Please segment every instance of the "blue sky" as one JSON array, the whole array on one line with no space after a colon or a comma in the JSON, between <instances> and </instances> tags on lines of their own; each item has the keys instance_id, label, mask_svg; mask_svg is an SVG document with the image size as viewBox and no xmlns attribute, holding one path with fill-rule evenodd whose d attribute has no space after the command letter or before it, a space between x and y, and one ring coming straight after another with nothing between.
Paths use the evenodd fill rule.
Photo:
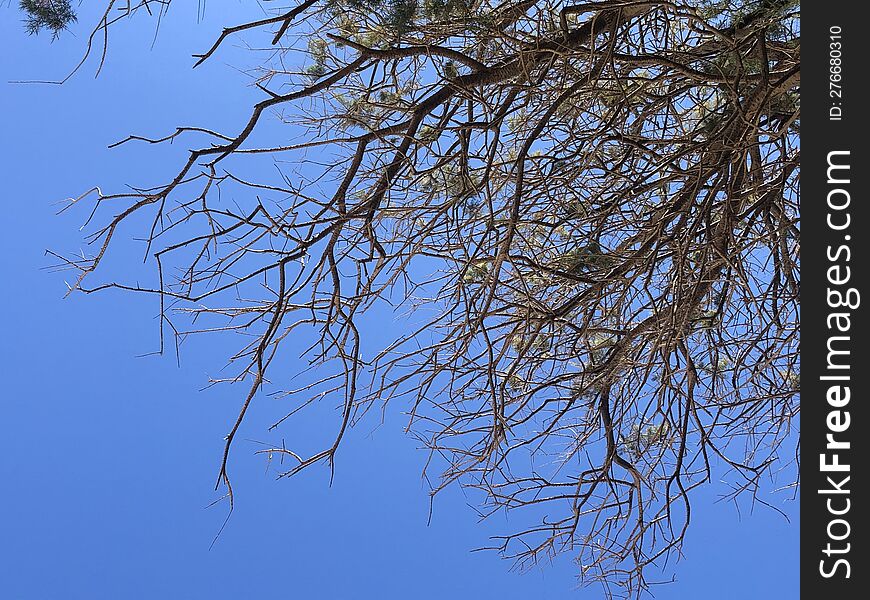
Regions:
<instances>
[{"instance_id":1,"label":"blue sky","mask_svg":"<svg viewBox=\"0 0 870 600\"><path fill-rule=\"evenodd\" d=\"M323 469L296 479L277 481L256 449L270 415L255 411L240 436L232 465L238 506L216 546L209 547L226 514L224 504L210 508L223 438L239 405L241 389L224 386L199 391L224 363L226 346L196 339L183 348L179 367L172 355L141 357L157 347L156 306L150 298L109 294L63 298L65 275L44 269L53 263L44 250L76 251L80 246L81 211L55 216L61 200L98 184L113 191L129 182L150 183L172 171L185 148L128 147L109 151L106 146L130 133L163 134L182 123L232 127L244 119L255 92L229 63L244 62L244 52L232 49L192 72L190 55L208 47L221 26L252 13L254 2L209 3L205 20L197 24L195 3L175 3L152 50L153 29L147 20L124 24L113 38L104 72L95 80L92 62L64 86L7 84L9 80L61 78L78 57L93 14L83 7L81 26L52 44L48 36L27 37L14 5L0 4L0 115L3 146L4 205L0 257L3 275L2 314L6 316L0 358L3 432L0 441L0 599L375 598L601 598L597 587L575 590L575 571L569 555L525 573L515 573L495 553L470 551L510 527L510 517L500 515L481 525L458 489L438 498L432 523L427 526L427 489L419 479L425 456L402 432L402 415L389 413L383 426L371 421L351 434L339 456L332 488ZM771 510L745 506L741 516L712 491L697 499L693 522L675 584L656 588L656 598L795 598L798 594L798 502L783 503L784 493L769 499L792 517L791 525ZM140 259L130 251L114 264Z\"/></svg>"}]
</instances>

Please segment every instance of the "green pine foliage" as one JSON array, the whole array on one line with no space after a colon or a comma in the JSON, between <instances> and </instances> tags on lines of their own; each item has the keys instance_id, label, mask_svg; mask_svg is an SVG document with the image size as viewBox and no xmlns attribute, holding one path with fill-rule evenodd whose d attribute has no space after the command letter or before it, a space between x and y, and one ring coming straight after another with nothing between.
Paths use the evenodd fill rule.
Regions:
<instances>
[{"instance_id":1,"label":"green pine foliage","mask_svg":"<svg viewBox=\"0 0 870 600\"><path fill-rule=\"evenodd\" d=\"M26 13L25 26L29 34L37 34L44 29L52 32L53 37L57 37L60 33L77 20L76 15L70 0L20 0L20 9Z\"/></svg>"},{"instance_id":2,"label":"green pine foliage","mask_svg":"<svg viewBox=\"0 0 870 600\"><path fill-rule=\"evenodd\" d=\"M340 9L345 6L357 10L363 10L374 15L380 15L381 23L387 31L399 36L407 32L420 22L440 22L463 18L468 19L471 14L471 0L329 0L328 4L334 9Z\"/></svg>"},{"instance_id":3,"label":"green pine foliage","mask_svg":"<svg viewBox=\"0 0 870 600\"><path fill-rule=\"evenodd\" d=\"M382 22L388 30L398 35L405 33L413 26L418 9L417 0L329 0L327 4L339 12L342 7L346 6L353 9L363 10L372 14L381 15Z\"/></svg>"}]
</instances>

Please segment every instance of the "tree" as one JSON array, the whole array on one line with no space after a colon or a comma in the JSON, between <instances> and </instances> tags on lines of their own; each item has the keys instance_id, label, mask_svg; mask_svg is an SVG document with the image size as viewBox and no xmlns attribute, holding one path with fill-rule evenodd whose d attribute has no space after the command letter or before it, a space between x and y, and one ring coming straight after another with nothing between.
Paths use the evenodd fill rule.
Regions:
<instances>
[{"instance_id":1,"label":"tree","mask_svg":"<svg viewBox=\"0 0 870 600\"><path fill-rule=\"evenodd\" d=\"M484 515L509 508L515 528L494 543L501 553L525 565L564 550L576 554L583 580L604 582L606 595L638 596L647 586L646 569L678 553L690 522L691 492L725 470L735 497L757 495L764 478L789 468L799 396L799 237L798 218L800 53L797 3L790 0L560 3L547 0L305 0L260 19L227 27L195 63L207 61L236 35L266 35L274 50L255 79L264 96L229 133L193 123L159 139L134 135L120 143L196 140L187 160L159 186L104 194L97 188L72 202L109 215L91 231L92 254L61 259L76 275L70 291L128 290L159 298L160 331L179 338L199 332L248 335L232 362L247 390L227 438L218 478L232 500L229 455L240 426L261 393L282 393L289 417L315 402L338 398L341 407L321 449L271 448L295 463L286 476L325 462L332 469L343 435L375 405L410 412L409 430L430 449L433 494L455 483L476 491ZM156 269L153 286L99 276L121 228L142 223L146 217L146 255ZM289 336L313 336L306 357L318 377L298 388L281 388L280 350ZM406 327L384 348L366 340L367 323L389 310L403 316ZM283 157L274 179L246 177L245 169L264 155ZM118 21L111 2L87 49ZM142 1L124 12L162 12L171 2Z\"/></svg>"}]
</instances>

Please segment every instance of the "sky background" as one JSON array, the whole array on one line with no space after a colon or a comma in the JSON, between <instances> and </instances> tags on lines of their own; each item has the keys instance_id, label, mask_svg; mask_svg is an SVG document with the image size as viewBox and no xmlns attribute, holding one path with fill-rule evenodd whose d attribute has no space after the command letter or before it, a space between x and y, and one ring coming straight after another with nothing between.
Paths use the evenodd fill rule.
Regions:
<instances>
[{"instance_id":1,"label":"sky background","mask_svg":"<svg viewBox=\"0 0 870 600\"><path fill-rule=\"evenodd\" d=\"M481 524L460 490L450 490L437 499L432 523L427 526L428 489L419 477L426 455L402 431L404 420L396 409L380 424L371 420L350 434L338 456L335 482L330 489L325 468L279 482L257 450L271 416L269 399L261 398L239 436L231 466L237 507L217 544L209 548L226 515L226 504L205 508L220 496L213 491L223 440L241 400L242 387L220 386L201 391L209 376L217 375L231 346L210 340L194 340L182 350L180 366L172 355L142 357L157 346L156 304L151 298L112 293L64 298L66 274L50 272L46 248L71 253L82 247L83 210L56 216L61 200L97 185L114 192L128 183L155 183L176 168L185 146L106 148L128 134L161 135L182 123L234 130L246 119L252 100L261 97L235 67L249 59L238 45L193 72L191 55L208 47L224 25L258 15L254 1L209 2L204 20L197 21L196 2L175 2L152 49L153 21L138 19L116 28L102 75L94 80L94 60L63 86L9 84L13 80L61 78L80 57L96 1L83 4L80 24L53 44L49 36L27 37L15 1L0 4L0 130L3 191L0 310L5 317L0 354L0 599L17 599L378 598L600 599L598 587L576 589L576 570L568 554L524 573L510 572L510 564L491 552L469 552L510 527L511 515L498 515ZM783 492L768 499L791 517L791 524L771 510L715 502L717 489L695 497L694 516L675 584L655 587L656 599L785 599L798 597L798 505ZM129 243L114 264L142 260Z\"/></svg>"}]
</instances>

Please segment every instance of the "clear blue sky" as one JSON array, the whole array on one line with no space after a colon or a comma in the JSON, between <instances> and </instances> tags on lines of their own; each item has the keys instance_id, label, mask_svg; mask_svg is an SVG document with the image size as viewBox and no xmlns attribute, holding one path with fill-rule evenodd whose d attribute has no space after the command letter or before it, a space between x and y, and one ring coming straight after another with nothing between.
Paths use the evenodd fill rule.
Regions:
<instances>
[{"instance_id":1,"label":"clear blue sky","mask_svg":"<svg viewBox=\"0 0 870 600\"><path fill-rule=\"evenodd\" d=\"M217 56L212 63L192 72L190 55L207 47L222 26L251 12L254 2L209 2L205 21L196 23L196 2L175 3L152 50L152 25L146 20L126 24L116 30L103 74L95 80L92 62L65 86L9 85L10 80L60 78L78 58L96 2L84 3L81 26L58 41L24 35L15 1L0 6L0 120L3 192L0 314L5 315L0 360L0 600L75 599L373 598L600 599L598 588L575 589L575 572L569 556L520 575L494 553L469 551L510 526L509 517L500 516L480 525L459 490L439 497L431 526L427 526L427 491L419 478L425 455L401 432L403 420L393 413L381 427L366 426L351 435L339 455L335 483L329 489L324 469L297 479L276 481L261 457L252 455L269 416L255 412L240 436L232 466L237 494L237 509L216 546L208 549L225 516L225 505L209 509L223 438L239 404L240 388L221 387L198 391L224 363L226 347L196 340L183 349L180 368L172 357L137 357L156 348L156 307L151 299L112 294L64 299L64 275L47 271L46 248L70 252L80 248L81 212L56 217L57 201L98 184L113 191L128 183L152 183L175 167L184 145L161 149L139 146L110 151L106 146L130 133L163 135L181 123L232 128L245 118L254 92L228 63L241 56L238 49ZM712 493L696 500L693 524L674 584L656 588L656 598L713 600L798 597L798 502L783 503L785 493L769 497L793 519L791 524L768 509L744 507L742 516Z\"/></svg>"}]
</instances>

